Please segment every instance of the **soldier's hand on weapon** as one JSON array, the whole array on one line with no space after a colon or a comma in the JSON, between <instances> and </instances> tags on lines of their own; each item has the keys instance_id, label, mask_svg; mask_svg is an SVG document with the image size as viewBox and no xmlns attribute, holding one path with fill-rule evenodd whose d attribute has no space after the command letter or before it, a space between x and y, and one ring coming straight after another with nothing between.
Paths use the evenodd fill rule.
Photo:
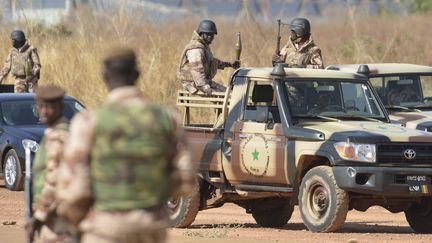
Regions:
<instances>
[{"instance_id":1,"label":"soldier's hand on weapon","mask_svg":"<svg viewBox=\"0 0 432 243\"><path fill-rule=\"evenodd\" d=\"M240 60L237 60L235 61L230 64L232 68L236 69L240 68Z\"/></svg>"},{"instance_id":2,"label":"soldier's hand on weapon","mask_svg":"<svg viewBox=\"0 0 432 243\"><path fill-rule=\"evenodd\" d=\"M273 54L272 59L272 63L278 63L282 62L282 56L277 54Z\"/></svg>"},{"instance_id":3,"label":"soldier's hand on weapon","mask_svg":"<svg viewBox=\"0 0 432 243\"><path fill-rule=\"evenodd\" d=\"M31 219L26 222L25 226L26 234L28 239L33 240L36 232L40 230L42 228L43 224L44 223L38 220L33 217Z\"/></svg>"}]
</instances>

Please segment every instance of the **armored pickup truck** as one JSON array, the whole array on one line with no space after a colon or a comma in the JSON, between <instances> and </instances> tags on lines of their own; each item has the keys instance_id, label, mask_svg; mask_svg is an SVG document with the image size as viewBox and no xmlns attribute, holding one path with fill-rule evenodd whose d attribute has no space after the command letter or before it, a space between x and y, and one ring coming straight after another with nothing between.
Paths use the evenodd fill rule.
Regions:
<instances>
[{"instance_id":1,"label":"armored pickup truck","mask_svg":"<svg viewBox=\"0 0 432 243\"><path fill-rule=\"evenodd\" d=\"M358 64L338 65L331 65L326 69L337 70L348 72L359 72L367 76L381 99L390 115L390 119L395 123L399 123L409 128L417 129L432 132L432 67L420 65L400 63L379 63L375 64L368 64L362 65Z\"/></svg>"},{"instance_id":2,"label":"armored pickup truck","mask_svg":"<svg viewBox=\"0 0 432 243\"><path fill-rule=\"evenodd\" d=\"M192 158L198 169L196 192L182 198L174 198L167 203L174 227L186 227L192 224L198 211L219 207L227 203L233 203L245 209L246 213L250 213L258 224L264 227L281 227L289 221L295 205L298 205L303 222L311 232L336 232L344 223L349 210L366 211L370 206L379 205L393 213L405 212L407 221L414 231L419 233L432 232L432 203L431 196L432 164L432 133L407 128L390 122L387 112L365 75L336 71L288 68L278 65L274 68L240 68L233 74L227 92L206 96L199 94L192 95L184 91L178 91L177 104L184 112L184 125L192 154Z\"/></svg>"}]
</instances>

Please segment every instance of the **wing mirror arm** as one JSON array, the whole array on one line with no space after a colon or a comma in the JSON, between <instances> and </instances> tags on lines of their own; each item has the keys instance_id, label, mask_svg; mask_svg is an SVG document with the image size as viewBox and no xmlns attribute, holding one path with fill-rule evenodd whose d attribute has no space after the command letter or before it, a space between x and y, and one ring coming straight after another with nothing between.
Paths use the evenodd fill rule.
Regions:
<instances>
[{"instance_id":1,"label":"wing mirror arm","mask_svg":"<svg viewBox=\"0 0 432 243\"><path fill-rule=\"evenodd\" d=\"M266 125L266 129L272 130L274 128L274 124L275 124L272 118L269 118Z\"/></svg>"}]
</instances>

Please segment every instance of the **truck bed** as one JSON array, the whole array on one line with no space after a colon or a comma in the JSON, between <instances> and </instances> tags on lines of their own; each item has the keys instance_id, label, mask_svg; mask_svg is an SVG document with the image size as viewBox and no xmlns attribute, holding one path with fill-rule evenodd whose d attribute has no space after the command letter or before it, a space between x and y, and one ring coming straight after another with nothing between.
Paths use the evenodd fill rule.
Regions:
<instances>
[{"instance_id":1,"label":"truck bed","mask_svg":"<svg viewBox=\"0 0 432 243\"><path fill-rule=\"evenodd\" d=\"M192 160L196 167L201 171L222 172L222 153L221 149L222 143L221 135L224 129L217 128L198 126L186 126L185 129L185 134L188 139L188 144L190 148L192 155Z\"/></svg>"}]
</instances>

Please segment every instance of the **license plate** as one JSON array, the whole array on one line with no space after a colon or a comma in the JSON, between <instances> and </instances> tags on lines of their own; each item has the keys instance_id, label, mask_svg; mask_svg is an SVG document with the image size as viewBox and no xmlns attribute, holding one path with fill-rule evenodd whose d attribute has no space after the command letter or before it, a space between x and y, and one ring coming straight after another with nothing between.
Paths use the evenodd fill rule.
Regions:
<instances>
[{"instance_id":1,"label":"license plate","mask_svg":"<svg viewBox=\"0 0 432 243\"><path fill-rule=\"evenodd\" d=\"M409 189L410 192L413 193L427 194L431 194L432 187L431 186L431 181L430 177L426 176L407 176L407 182Z\"/></svg>"}]
</instances>

